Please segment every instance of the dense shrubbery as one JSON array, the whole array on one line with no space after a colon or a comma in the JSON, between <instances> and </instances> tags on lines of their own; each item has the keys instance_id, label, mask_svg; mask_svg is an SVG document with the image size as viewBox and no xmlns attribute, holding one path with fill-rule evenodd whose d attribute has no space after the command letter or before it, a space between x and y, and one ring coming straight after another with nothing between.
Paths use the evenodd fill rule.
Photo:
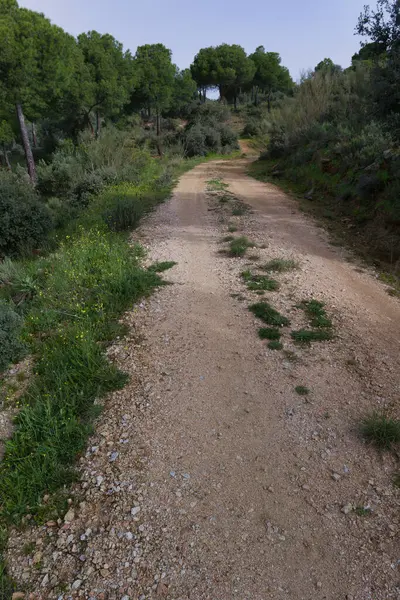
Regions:
<instances>
[{"instance_id":1,"label":"dense shrubbery","mask_svg":"<svg viewBox=\"0 0 400 600\"><path fill-rule=\"evenodd\" d=\"M0 257L20 255L31 251L43 245L49 232L54 224L50 212L29 183L22 178L4 171L0 171Z\"/></svg>"},{"instance_id":2,"label":"dense shrubbery","mask_svg":"<svg viewBox=\"0 0 400 600\"><path fill-rule=\"evenodd\" d=\"M285 177L295 184L297 190L314 199L337 198L331 207L337 214L352 218L355 224L359 226L372 251L394 264L400 257L400 154L398 150L399 138L391 125L396 116L392 113L378 119L373 92L375 84L373 66L363 63L356 63L352 68L344 72L316 72L300 85L294 97L286 100L279 109L273 112L269 124L267 161L264 169ZM257 169L262 172L261 164Z\"/></svg>"},{"instance_id":3,"label":"dense shrubbery","mask_svg":"<svg viewBox=\"0 0 400 600\"><path fill-rule=\"evenodd\" d=\"M210 152L225 154L230 153L238 148L238 138L236 134L227 122L231 114L229 108L221 104L213 102L209 102L200 106L193 110L189 117L188 124L182 136L182 142L186 156L192 157L197 155L204 156Z\"/></svg>"}]
</instances>

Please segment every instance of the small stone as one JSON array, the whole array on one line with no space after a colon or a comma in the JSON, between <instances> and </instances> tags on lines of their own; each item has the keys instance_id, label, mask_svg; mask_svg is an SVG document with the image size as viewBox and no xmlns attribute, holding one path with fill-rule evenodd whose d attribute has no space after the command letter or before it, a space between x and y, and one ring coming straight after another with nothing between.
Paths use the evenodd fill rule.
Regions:
<instances>
[{"instance_id":1,"label":"small stone","mask_svg":"<svg viewBox=\"0 0 400 600\"><path fill-rule=\"evenodd\" d=\"M131 508L131 514L132 516L136 516L140 511L141 510L139 506L138 506Z\"/></svg>"},{"instance_id":2,"label":"small stone","mask_svg":"<svg viewBox=\"0 0 400 600\"><path fill-rule=\"evenodd\" d=\"M42 558L42 552L38 552L34 554L33 560L33 564L37 565L41 562Z\"/></svg>"},{"instance_id":3,"label":"small stone","mask_svg":"<svg viewBox=\"0 0 400 600\"><path fill-rule=\"evenodd\" d=\"M341 476L337 473L334 472L331 476L333 480L338 481L341 479Z\"/></svg>"},{"instance_id":4,"label":"small stone","mask_svg":"<svg viewBox=\"0 0 400 600\"><path fill-rule=\"evenodd\" d=\"M12 595L12 600L23 600L25 598L25 594L22 592L14 592Z\"/></svg>"},{"instance_id":5,"label":"small stone","mask_svg":"<svg viewBox=\"0 0 400 600\"><path fill-rule=\"evenodd\" d=\"M116 451L111 453L109 462L114 462L119 456L119 452Z\"/></svg>"},{"instance_id":6,"label":"small stone","mask_svg":"<svg viewBox=\"0 0 400 600\"><path fill-rule=\"evenodd\" d=\"M73 508L71 508L66 514L64 518L64 522L67 523L69 523L73 521L75 517L75 512Z\"/></svg>"},{"instance_id":7,"label":"small stone","mask_svg":"<svg viewBox=\"0 0 400 600\"><path fill-rule=\"evenodd\" d=\"M47 523L46 521L46 526L52 528L52 527L56 527L57 525L58 524L54 521L48 521Z\"/></svg>"},{"instance_id":8,"label":"small stone","mask_svg":"<svg viewBox=\"0 0 400 600\"><path fill-rule=\"evenodd\" d=\"M130 596L126 595L125 595L120 599L123 600L130 600Z\"/></svg>"},{"instance_id":9,"label":"small stone","mask_svg":"<svg viewBox=\"0 0 400 600\"><path fill-rule=\"evenodd\" d=\"M308 491L310 490L310 486L309 486L306 484L305 483L302 487L303 490Z\"/></svg>"},{"instance_id":10,"label":"small stone","mask_svg":"<svg viewBox=\"0 0 400 600\"><path fill-rule=\"evenodd\" d=\"M351 504L347 504L342 507L341 512L347 515L348 514L353 511L353 505Z\"/></svg>"},{"instance_id":11,"label":"small stone","mask_svg":"<svg viewBox=\"0 0 400 600\"><path fill-rule=\"evenodd\" d=\"M72 590L78 590L80 587L82 583L82 580L76 580L72 585Z\"/></svg>"},{"instance_id":12,"label":"small stone","mask_svg":"<svg viewBox=\"0 0 400 600\"><path fill-rule=\"evenodd\" d=\"M50 575L46 574L43 579L41 583L41 586L44 587L48 584L49 580L49 576Z\"/></svg>"},{"instance_id":13,"label":"small stone","mask_svg":"<svg viewBox=\"0 0 400 600\"><path fill-rule=\"evenodd\" d=\"M322 582L318 581L316 584L317 588L321 589L322 587Z\"/></svg>"},{"instance_id":14,"label":"small stone","mask_svg":"<svg viewBox=\"0 0 400 600\"><path fill-rule=\"evenodd\" d=\"M103 484L104 478L104 477L100 475L96 477L96 482L97 486L101 486L102 482Z\"/></svg>"}]
</instances>

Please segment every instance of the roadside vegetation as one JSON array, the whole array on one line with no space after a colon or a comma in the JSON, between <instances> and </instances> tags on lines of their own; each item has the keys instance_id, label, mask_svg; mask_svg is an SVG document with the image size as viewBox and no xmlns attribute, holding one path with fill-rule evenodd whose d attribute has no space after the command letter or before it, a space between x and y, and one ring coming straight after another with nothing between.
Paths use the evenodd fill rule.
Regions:
<instances>
[{"instance_id":1,"label":"roadside vegetation","mask_svg":"<svg viewBox=\"0 0 400 600\"><path fill-rule=\"evenodd\" d=\"M270 113L267 104L247 109L248 131L264 149L261 159L250 168L255 177L285 185L303 197L303 208L322 218L330 229L368 257L381 261L394 277L394 283L389 284L395 296L400 269L400 157L399 153L400 127L398 98L400 42L400 4L394 0L379 0L376 9L365 8L356 27L356 32L362 37L363 43L359 52L353 56L351 66L345 70L328 58L320 62L312 72L305 73L293 94L276 100Z\"/></svg>"}]
</instances>

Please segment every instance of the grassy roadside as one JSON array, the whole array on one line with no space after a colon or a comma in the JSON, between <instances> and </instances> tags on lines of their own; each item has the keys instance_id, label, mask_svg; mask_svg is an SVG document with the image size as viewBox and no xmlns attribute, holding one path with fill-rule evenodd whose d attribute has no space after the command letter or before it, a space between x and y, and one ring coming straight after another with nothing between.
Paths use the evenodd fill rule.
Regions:
<instances>
[{"instance_id":1,"label":"grassy roadside","mask_svg":"<svg viewBox=\"0 0 400 600\"><path fill-rule=\"evenodd\" d=\"M18 410L13 438L7 442L4 459L0 464L0 555L6 544L7 526L32 522L41 523L56 518L67 506L66 488L77 476L73 463L86 446L86 441L93 429L93 421L101 409L97 402L108 393L125 385L128 378L107 360L105 353L107 346L124 331L119 322L121 315L139 299L150 294L163 283L157 269L147 269L143 267L144 250L138 245L131 245L128 233L139 224L141 218L169 196L178 176L205 160L193 159L174 164L172 182L162 188L155 180L148 179L137 185L126 183L108 187L94 199L78 219L68 224L56 250L46 256L27 261L9 261L2 264L0 293L4 300L14 307L22 321L22 339L26 352L33 357L33 372L26 389L18 398L5 384L2 391L5 406ZM11 598L13 586L6 574L4 562L0 561L0 599ZM222 157L211 155L206 161Z\"/></svg>"},{"instance_id":2,"label":"grassy roadside","mask_svg":"<svg viewBox=\"0 0 400 600\"><path fill-rule=\"evenodd\" d=\"M331 236L333 245L348 247L365 262L374 266L380 271L380 279L389 286L387 291L392 295L396 296L400 295L400 276L394 272L394 267L387 255L383 256L381 252L375 251L371 244L371 240L365 236L365 224L362 215L353 214L348 207L345 211L343 203L339 202L335 194L338 183L335 178L328 173L320 173L320 180L316 190L311 195L307 194L311 186L310 179L302 179L296 182L285 177L284 171L278 171L277 162L271 159L254 161L249 167L248 174L258 180L271 183L278 186L297 200L301 211L311 215L321 223ZM274 171L279 175L273 175Z\"/></svg>"}]
</instances>

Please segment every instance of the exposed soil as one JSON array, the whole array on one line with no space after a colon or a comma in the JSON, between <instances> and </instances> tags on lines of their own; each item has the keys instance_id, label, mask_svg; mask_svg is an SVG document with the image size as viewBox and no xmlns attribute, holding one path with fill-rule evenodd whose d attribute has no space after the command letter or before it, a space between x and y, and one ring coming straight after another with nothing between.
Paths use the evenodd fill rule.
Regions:
<instances>
[{"instance_id":1,"label":"exposed soil","mask_svg":"<svg viewBox=\"0 0 400 600\"><path fill-rule=\"evenodd\" d=\"M125 316L132 333L110 349L110 357L132 376L128 387L111 395L80 467L81 479L71 495L72 507L63 521L11 534L8 556L11 573L31 598L154 599L187 600L386 600L400 598L399 489L393 485L393 477L400 469L395 455L381 454L361 440L357 426L369 411L384 407L399 417L400 386L400 302L389 296L372 271L355 264L345 250L330 246L325 232L298 211L294 202L275 187L245 176L246 160L206 163L183 176L172 198L147 219L139 234L153 260L178 262L165 276L172 282ZM266 293L264 298L291 320L291 327L282 329L283 352L270 350L256 335L261 324L246 308L261 297L247 290L239 274L273 258L290 258L300 262L297 270L273 275L280 283L280 290ZM299 302L313 298L323 301L336 331L333 340L302 348L294 345L289 332L308 323ZM258 245L243 258L231 258L219 252L229 222ZM253 209L233 218L231 203L221 204L218 194L206 194L206 181L220 176L229 184L231 192ZM301 384L311 391L302 398L293 389Z\"/></svg>"}]
</instances>

